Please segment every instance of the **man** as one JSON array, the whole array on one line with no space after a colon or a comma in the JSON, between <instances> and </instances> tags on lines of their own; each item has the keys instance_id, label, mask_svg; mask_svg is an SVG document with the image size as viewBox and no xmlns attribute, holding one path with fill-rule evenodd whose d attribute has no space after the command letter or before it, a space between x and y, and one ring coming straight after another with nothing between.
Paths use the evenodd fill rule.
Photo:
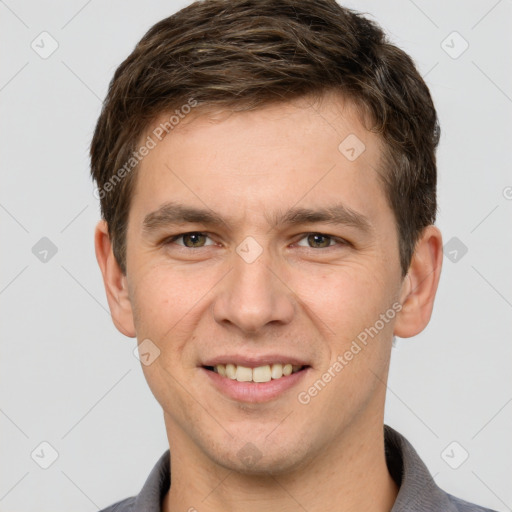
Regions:
<instances>
[{"instance_id":1,"label":"man","mask_svg":"<svg viewBox=\"0 0 512 512\"><path fill-rule=\"evenodd\" d=\"M115 73L91 145L91 165L104 217L95 231L96 251L114 324L126 336L137 337L144 374L163 411L170 449L158 462L139 495L110 506L107 511L366 511L486 511L441 491L408 441L383 423L386 385L393 336L410 337L422 331L429 322L441 271L442 237L436 226L436 150L440 131L429 91L408 55L388 42L379 26L329 0L209 0L195 3L153 26Z\"/></svg>"}]
</instances>

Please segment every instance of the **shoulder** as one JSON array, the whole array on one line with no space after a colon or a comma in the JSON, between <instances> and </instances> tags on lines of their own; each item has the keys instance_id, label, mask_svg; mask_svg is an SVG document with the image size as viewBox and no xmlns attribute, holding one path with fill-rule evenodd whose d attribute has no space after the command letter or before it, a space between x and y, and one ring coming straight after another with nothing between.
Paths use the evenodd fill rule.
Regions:
<instances>
[{"instance_id":1,"label":"shoulder","mask_svg":"<svg viewBox=\"0 0 512 512\"><path fill-rule=\"evenodd\" d=\"M132 512L135 503L136 497L131 497L120 501L111 505L106 508L100 510L99 512Z\"/></svg>"},{"instance_id":2,"label":"shoulder","mask_svg":"<svg viewBox=\"0 0 512 512\"><path fill-rule=\"evenodd\" d=\"M496 512L496 511L471 503L446 493L448 498L458 512Z\"/></svg>"},{"instance_id":3,"label":"shoulder","mask_svg":"<svg viewBox=\"0 0 512 512\"><path fill-rule=\"evenodd\" d=\"M438 486L423 461L413 447L405 437L385 424L385 436L386 462L388 466L388 471L399 487L399 492L391 512L421 512L425 511L460 512L495 512L495 511L466 501L449 494Z\"/></svg>"},{"instance_id":4,"label":"shoulder","mask_svg":"<svg viewBox=\"0 0 512 512\"><path fill-rule=\"evenodd\" d=\"M163 497L169 489L170 483L170 452L168 448L158 461L151 471L138 495L130 497L115 503L99 511L100 512L133 512L146 511L151 512L160 510Z\"/></svg>"}]
</instances>

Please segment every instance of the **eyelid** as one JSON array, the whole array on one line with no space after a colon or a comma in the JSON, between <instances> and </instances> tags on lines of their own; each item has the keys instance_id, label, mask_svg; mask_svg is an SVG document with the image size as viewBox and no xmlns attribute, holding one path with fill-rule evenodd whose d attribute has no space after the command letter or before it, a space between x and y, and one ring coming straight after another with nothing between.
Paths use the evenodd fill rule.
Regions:
<instances>
[{"instance_id":1,"label":"eyelid","mask_svg":"<svg viewBox=\"0 0 512 512\"><path fill-rule=\"evenodd\" d=\"M173 243L186 249L198 249L214 245L216 245L209 233L205 231L188 231L169 236L162 240L161 245L165 245ZM353 245L348 240L327 233L316 231L311 231L300 234L294 243L294 245L298 245L299 242L311 235L320 235L328 238L335 243L323 248L316 248L305 245L300 245L300 247L305 247L317 251L321 249L326 249L334 247L337 245L343 246L344 245ZM202 235L209 239L212 243L207 243L203 246L194 248L185 246L185 244L176 243L177 240L182 239L184 236L193 234Z\"/></svg>"},{"instance_id":2,"label":"eyelid","mask_svg":"<svg viewBox=\"0 0 512 512\"><path fill-rule=\"evenodd\" d=\"M322 232L314 231L310 231L312 232L307 232L297 236L300 236L295 243L296 244L311 235L319 235L330 238L332 242L333 241L337 243L328 246L324 248L314 248L307 245L302 245L299 247L305 247L311 249L313 249L317 251L321 249L326 249L334 247L337 245L343 246L344 245L353 245L349 241L343 238L337 236Z\"/></svg>"},{"instance_id":3,"label":"eyelid","mask_svg":"<svg viewBox=\"0 0 512 512\"><path fill-rule=\"evenodd\" d=\"M210 236L208 232L200 231L189 231L183 232L178 234L169 236L162 240L161 245L167 245L173 243L177 245L186 249L197 249L213 245L215 244ZM195 248L193 247L188 247L182 243L176 243L177 240L182 239L184 236L192 234L203 235L209 239L213 243L207 243L203 246Z\"/></svg>"}]
</instances>

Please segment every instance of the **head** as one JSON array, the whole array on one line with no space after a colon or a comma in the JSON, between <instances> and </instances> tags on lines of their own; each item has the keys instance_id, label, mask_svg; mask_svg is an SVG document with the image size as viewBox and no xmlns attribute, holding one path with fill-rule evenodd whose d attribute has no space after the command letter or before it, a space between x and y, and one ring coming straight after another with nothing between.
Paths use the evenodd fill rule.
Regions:
<instances>
[{"instance_id":1,"label":"head","mask_svg":"<svg viewBox=\"0 0 512 512\"><path fill-rule=\"evenodd\" d=\"M98 188L103 218L96 232L96 249L114 322L120 331L145 343L157 357L143 367L148 383L164 410L167 428L191 450L218 464L247 471L282 471L307 463L348 432L381 422L392 335L414 336L429 322L441 266L441 237L434 225L436 210L436 149L439 137L437 118L429 91L409 56L389 42L378 25L330 0L209 0L195 3L153 26L114 74L91 144L91 169ZM278 360L301 367L286 389L261 395L244 398L219 382L218 364L239 362L241 366L260 367ZM249 466L243 456L244 449L258 452ZM335 422L328 411L341 411Z\"/></svg>"}]
</instances>

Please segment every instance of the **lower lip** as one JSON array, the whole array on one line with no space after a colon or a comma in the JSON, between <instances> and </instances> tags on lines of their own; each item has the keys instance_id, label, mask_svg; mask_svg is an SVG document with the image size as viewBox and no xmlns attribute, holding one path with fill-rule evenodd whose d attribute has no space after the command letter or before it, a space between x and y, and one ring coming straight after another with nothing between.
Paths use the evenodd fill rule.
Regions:
<instances>
[{"instance_id":1,"label":"lower lip","mask_svg":"<svg viewBox=\"0 0 512 512\"><path fill-rule=\"evenodd\" d=\"M247 382L239 382L226 377L222 377L218 373L202 368L201 368L211 380L215 387L222 393L239 402L256 403L266 402L276 398L300 382L305 376L309 369L307 368L283 377L263 383Z\"/></svg>"}]
</instances>

